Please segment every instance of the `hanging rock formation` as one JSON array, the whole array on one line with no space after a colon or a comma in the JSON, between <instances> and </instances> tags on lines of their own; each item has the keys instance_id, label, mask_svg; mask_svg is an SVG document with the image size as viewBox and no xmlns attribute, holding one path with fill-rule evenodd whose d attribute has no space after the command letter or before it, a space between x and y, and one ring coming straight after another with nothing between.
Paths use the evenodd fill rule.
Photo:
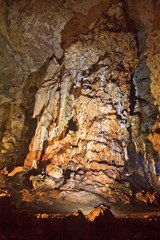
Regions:
<instances>
[{"instance_id":1,"label":"hanging rock formation","mask_svg":"<svg viewBox=\"0 0 160 240\"><path fill-rule=\"evenodd\" d=\"M72 192L85 191L101 195L114 203L118 202L127 203L135 197L140 201L143 191L154 195L159 192L160 186L158 173L159 169L160 139L160 99L159 69L160 53L160 30L158 25L160 9L160 1L110 1L91 0L85 1L56 1L34 1L30 3L23 2L19 5L15 2L1 1L1 35L3 62L2 70L3 80L0 84L1 98L0 110L1 140L1 169L5 166L14 166L24 162L24 167L31 171L35 169L38 175L30 177L34 188L41 191L58 188L68 197Z\"/></svg>"}]
</instances>

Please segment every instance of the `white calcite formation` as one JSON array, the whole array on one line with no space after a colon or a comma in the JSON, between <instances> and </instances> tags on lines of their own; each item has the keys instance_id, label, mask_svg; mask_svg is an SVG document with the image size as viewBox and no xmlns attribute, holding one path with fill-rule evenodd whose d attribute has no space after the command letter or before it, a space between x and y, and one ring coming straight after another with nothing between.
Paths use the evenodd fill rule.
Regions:
<instances>
[{"instance_id":1,"label":"white calcite formation","mask_svg":"<svg viewBox=\"0 0 160 240\"><path fill-rule=\"evenodd\" d=\"M81 39L67 48L64 54L64 60L61 66L57 66L52 61L49 65L47 72L42 85L37 92L35 102L34 117L38 115L38 123L35 135L30 146L30 152L25 161L25 166L29 168L40 168L41 164L46 168L46 173L52 178L56 173L55 169L62 167L64 175L66 171L70 172L65 182L60 188L67 190L75 190L82 189L105 195L110 194L110 189L115 183L121 179L121 174L128 159L127 146L130 140L130 134L128 129L131 125L130 116L130 100L132 75L137 65L137 53L136 42L133 34L126 32L112 32L105 30L105 24L102 20L98 25L93 28L87 35L82 35ZM129 201L127 197L124 201ZM45 148L45 142L48 142ZM46 165L49 160L50 164Z\"/></svg>"},{"instance_id":2,"label":"white calcite formation","mask_svg":"<svg viewBox=\"0 0 160 240\"><path fill-rule=\"evenodd\" d=\"M53 189L57 188L64 191L72 199L75 192L82 191L101 195L113 203L118 202L128 203L132 197L140 199L141 194L136 195L136 191L142 193L144 189L146 192L159 191L159 185L157 169L160 151L159 82L159 53L160 48L159 41L160 32L159 27L159 0L155 4L141 0L140 2L111 0L45 1L36 0L31 3L23 1L20 5L12 1L1 3L0 18L2 23L0 29L2 37L0 41L2 48L1 71L3 79L0 83L0 129L0 168L17 165L24 163L25 169L36 171L35 176L29 177L37 191Z\"/></svg>"}]
</instances>

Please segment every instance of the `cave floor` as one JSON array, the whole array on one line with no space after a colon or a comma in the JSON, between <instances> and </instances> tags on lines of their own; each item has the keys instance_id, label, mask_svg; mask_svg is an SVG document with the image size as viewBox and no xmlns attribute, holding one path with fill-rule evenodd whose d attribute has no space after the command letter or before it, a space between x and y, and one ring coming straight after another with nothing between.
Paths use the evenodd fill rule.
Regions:
<instances>
[{"instance_id":1,"label":"cave floor","mask_svg":"<svg viewBox=\"0 0 160 240\"><path fill-rule=\"evenodd\" d=\"M70 214L81 207L81 209L87 212L92 208L88 205L79 205L71 203L66 204L66 200L62 206L62 203L54 201L53 204L38 202L34 204L28 203L24 203L16 209L11 207L10 211L8 207L6 213L4 210L4 216L0 220L0 239L3 240L42 240L62 239L79 240L90 240L88 239L97 240L101 239L118 240L156 240L160 240L160 235L159 231L160 223L159 209L155 208L147 208L140 206L135 208L127 207L116 209L119 211L116 216L115 220L102 214L97 217L94 221L88 221L86 216L79 214Z\"/></svg>"},{"instance_id":2,"label":"cave floor","mask_svg":"<svg viewBox=\"0 0 160 240\"><path fill-rule=\"evenodd\" d=\"M14 192L12 195L12 201L15 206L21 211L26 210L31 213L36 214L43 214L45 213L49 215L58 214L64 215L67 214L72 214L80 210L84 215L88 215L90 211L94 208L98 206L103 206L110 209L116 218L143 218L156 217L160 217L160 206L151 205L143 204L134 204L130 203L126 204L116 204L109 202L105 199L97 198L93 199L89 199L90 195L86 195L85 198L73 199L70 201L60 198L61 190L52 190L44 192L37 192L33 190L25 190L20 193L20 197L18 192Z\"/></svg>"},{"instance_id":3,"label":"cave floor","mask_svg":"<svg viewBox=\"0 0 160 240\"><path fill-rule=\"evenodd\" d=\"M76 202L71 202L64 199L60 199L60 190L52 190L44 192L37 192L32 189L24 189L18 192L14 189L11 197L1 197L0 208L0 231L0 239L5 240L9 239L16 240L26 240L30 239L34 240L41 239L57 239L75 239L77 240L90 239L94 240L99 239L122 240L132 240L136 239L143 240L160 240L160 235L159 231L160 223L160 209L158 206L136 205L131 204L119 205L110 204L110 211L115 215L115 220L109 219L102 215L98 217L96 221L90 222L87 220L87 216L94 207L101 202L90 201L86 199L80 199ZM79 210L84 214L73 214Z\"/></svg>"}]
</instances>

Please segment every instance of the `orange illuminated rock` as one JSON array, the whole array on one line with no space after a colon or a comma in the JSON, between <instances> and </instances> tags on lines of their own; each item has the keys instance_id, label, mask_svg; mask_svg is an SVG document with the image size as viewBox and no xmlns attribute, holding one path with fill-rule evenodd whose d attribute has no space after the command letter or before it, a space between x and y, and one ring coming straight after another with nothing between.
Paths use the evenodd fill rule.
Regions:
<instances>
[{"instance_id":1,"label":"orange illuminated rock","mask_svg":"<svg viewBox=\"0 0 160 240\"><path fill-rule=\"evenodd\" d=\"M147 192L143 191L136 193L136 198L141 202L148 204L155 204L156 202L156 192L152 193Z\"/></svg>"},{"instance_id":2,"label":"orange illuminated rock","mask_svg":"<svg viewBox=\"0 0 160 240\"><path fill-rule=\"evenodd\" d=\"M49 64L44 79L37 92L34 113L38 120L35 135L30 146L30 152L25 161L25 166L31 169L33 168L45 171L51 177L59 176L65 179L64 183L58 185L50 184L65 190L77 190L84 189L102 195L110 191L110 186L121 179L128 156L127 148L132 136L135 138L140 135L140 118L138 114L131 117L131 105L130 101L132 88L132 75L137 65L137 48L135 39L133 34L126 31L126 26L122 24L125 20L123 16L118 14L116 17L117 24L120 20L123 31L110 31L106 26L106 19L100 19L97 25L90 26L92 30L90 30L65 49L64 54L64 61L61 66L54 57ZM106 14L115 20L113 8L112 6ZM59 172L54 169L61 165L61 169ZM122 5L118 4L116 9L122 9ZM34 188L36 188L37 181L33 181ZM112 190L116 196L119 194L116 190ZM126 195L122 201L129 201ZM112 28L117 28L114 24ZM119 198L114 196L114 200ZM44 179L45 182L49 180Z\"/></svg>"},{"instance_id":3,"label":"orange illuminated rock","mask_svg":"<svg viewBox=\"0 0 160 240\"><path fill-rule=\"evenodd\" d=\"M24 167L16 167L13 171L8 174L9 177L13 177L13 176L18 173L22 173L25 172L23 173L29 172L27 171L29 170Z\"/></svg>"},{"instance_id":4,"label":"orange illuminated rock","mask_svg":"<svg viewBox=\"0 0 160 240\"><path fill-rule=\"evenodd\" d=\"M28 175L32 175L32 182L35 189L53 189L57 188L71 192L86 191L96 194L100 194L108 198L113 202L119 201L127 203L132 195L132 190L140 192L139 188L148 191L153 188L159 191L158 163L160 152L160 119L158 115L160 111L160 42L159 15L160 1L130 1L106 0L59 1L40 1L36 0L31 3L8 1L1 5L0 18L2 24L0 28L2 37L0 41L2 48L2 56L0 62L2 66L2 80L0 84L0 170L6 166L13 170L8 176L14 179L20 179L25 168L29 169ZM15 168L18 164L22 166L24 161L24 168Z\"/></svg>"},{"instance_id":5,"label":"orange illuminated rock","mask_svg":"<svg viewBox=\"0 0 160 240\"><path fill-rule=\"evenodd\" d=\"M98 220L98 218L103 217L104 220L107 221L112 222L116 219L115 218L111 211L105 207L104 206L100 206L95 208L86 216L86 217L88 221L93 221L91 222L95 221L96 217Z\"/></svg>"},{"instance_id":6,"label":"orange illuminated rock","mask_svg":"<svg viewBox=\"0 0 160 240\"><path fill-rule=\"evenodd\" d=\"M30 180L32 181L33 187L36 191L43 191L41 192L48 190L54 189L57 188L63 184L64 179L62 178L53 178L46 175L40 175L40 174L36 176L30 176Z\"/></svg>"},{"instance_id":7,"label":"orange illuminated rock","mask_svg":"<svg viewBox=\"0 0 160 240\"><path fill-rule=\"evenodd\" d=\"M152 143L154 148L159 154L160 156L160 135L159 131L160 127L160 114L159 116L158 114L157 119L154 126L152 130L152 133L149 134L148 138Z\"/></svg>"}]
</instances>

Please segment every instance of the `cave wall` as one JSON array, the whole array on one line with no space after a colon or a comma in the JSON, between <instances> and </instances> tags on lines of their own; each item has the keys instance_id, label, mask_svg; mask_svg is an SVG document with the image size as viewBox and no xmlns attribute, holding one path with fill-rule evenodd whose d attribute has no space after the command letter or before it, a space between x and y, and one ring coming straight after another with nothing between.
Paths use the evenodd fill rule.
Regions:
<instances>
[{"instance_id":1,"label":"cave wall","mask_svg":"<svg viewBox=\"0 0 160 240\"><path fill-rule=\"evenodd\" d=\"M160 28L159 23L160 1L117 1L101 0L75 1L1 1L0 15L1 23L1 50L0 115L1 137L0 168L11 167L24 164L29 169L35 169L53 179L51 188L60 187L61 190L78 190L82 189L104 195L114 201L117 197L127 202L135 191L144 189L148 191L154 190L159 191L159 183L158 172L160 149L160 86L159 74L160 48ZM32 178L33 184L43 178L41 174L38 178Z\"/></svg>"}]
</instances>

